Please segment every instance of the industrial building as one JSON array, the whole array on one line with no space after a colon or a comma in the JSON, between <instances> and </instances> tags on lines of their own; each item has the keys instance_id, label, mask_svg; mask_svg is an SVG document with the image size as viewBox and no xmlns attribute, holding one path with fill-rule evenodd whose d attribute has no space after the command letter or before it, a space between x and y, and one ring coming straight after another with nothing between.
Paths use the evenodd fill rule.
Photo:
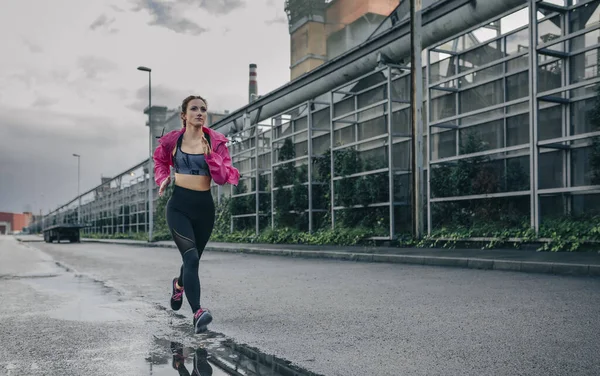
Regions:
<instances>
[{"instance_id":1,"label":"industrial building","mask_svg":"<svg viewBox=\"0 0 600 376\"><path fill-rule=\"evenodd\" d=\"M30 212L17 213L7 212L0 212L0 235L3 235L20 232L27 228L28 225L32 222L33 218L33 214Z\"/></svg>"},{"instance_id":2,"label":"industrial building","mask_svg":"<svg viewBox=\"0 0 600 376\"><path fill-rule=\"evenodd\" d=\"M594 140L600 136L600 126L594 118L599 86L600 0L423 0L420 29L422 73L422 150L417 150L422 160L422 212L425 231L454 226L474 226L479 223L508 228L528 225L537 230L546 218L570 214L585 214L600 208L600 173L592 160ZM229 137L234 164L243 175L238 187L212 187L216 200L231 198L231 230L253 229L257 233L268 227L292 226L307 231L340 226L372 228L375 238L393 239L411 232L413 225L413 169L411 109L411 44L409 2L367 0L286 1L291 42L290 83L259 97L256 82L256 66L250 66L249 104L219 118L210 126ZM93 224L91 232L109 233L146 231L147 225L147 160L83 195L82 220ZM47 216L46 221L57 223L76 220L78 203L76 198ZM155 125L159 135L164 124L179 128L178 116L166 116Z\"/></svg>"},{"instance_id":3,"label":"industrial building","mask_svg":"<svg viewBox=\"0 0 600 376\"><path fill-rule=\"evenodd\" d=\"M355 47L366 40L394 10L399 4L399 0L338 0L334 1L312 0L287 0L285 8L287 12L290 36L290 76L292 80Z\"/></svg>"}]
</instances>

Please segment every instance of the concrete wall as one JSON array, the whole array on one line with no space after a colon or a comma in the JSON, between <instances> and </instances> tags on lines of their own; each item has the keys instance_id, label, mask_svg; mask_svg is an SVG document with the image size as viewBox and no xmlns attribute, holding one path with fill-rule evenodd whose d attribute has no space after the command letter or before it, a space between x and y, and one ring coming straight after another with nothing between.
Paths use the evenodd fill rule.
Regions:
<instances>
[{"instance_id":1,"label":"concrete wall","mask_svg":"<svg viewBox=\"0 0 600 376\"><path fill-rule=\"evenodd\" d=\"M290 52L290 79L292 80L314 69L329 60L345 52L363 42L395 8L398 4L398 0L336 0L329 4L326 11L325 22L307 18L302 26L292 25L294 26L290 34L291 39Z\"/></svg>"},{"instance_id":2,"label":"concrete wall","mask_svg":"<svg viewBox=\"0 0 600 376\"><path fill-rule=\"evenodd\" d=\"M342 29L346 26L353 23L366 14L371 13L386 16L392 12L398 4L399 0L337 0L330 3L326 13L327 25L327 36Z\"/></svg>"},{"instance_id":3,"label":"concrete wall","mask_svg":"<svg viewBox=\"0 0 600 376\"><path fill-rule=\"evenodd\" d=\"M292 80L313 69L320 65L324 62L327 51L326 46L325 26L322 22L309 21L300 27L291 34L291 49L290 53L291 71L290 79Z\"/></svg>"}]
</instances>

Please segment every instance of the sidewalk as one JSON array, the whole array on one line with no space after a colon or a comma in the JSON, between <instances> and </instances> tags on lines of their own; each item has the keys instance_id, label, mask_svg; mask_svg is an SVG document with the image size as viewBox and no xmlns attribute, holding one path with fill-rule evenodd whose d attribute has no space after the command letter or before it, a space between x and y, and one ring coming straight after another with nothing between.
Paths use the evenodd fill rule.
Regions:
<instances>
[{"instance_id":1,"label":"sidewalk","mask_svg":"<svg viewBox=\"0 0 600 376\"><path fill-rule=\"evenodd\" d=\"M600 252L539 252L528 250L495 249L491 250L461 249L414 248L339 246L317 246L286 244L246 244L209 242L206 251L255 254L294 257L335 259L339 260L369 262L379 262L468 268L554 274L560 275L593 276L600 277ZM153 243L134 240L94 239L82 238L82 242L99 242L112 244L175 248L173 241L164 241ZM16 236L22 241L42 241L41 237L31 236Z\"/></svg>"}]
</instances>

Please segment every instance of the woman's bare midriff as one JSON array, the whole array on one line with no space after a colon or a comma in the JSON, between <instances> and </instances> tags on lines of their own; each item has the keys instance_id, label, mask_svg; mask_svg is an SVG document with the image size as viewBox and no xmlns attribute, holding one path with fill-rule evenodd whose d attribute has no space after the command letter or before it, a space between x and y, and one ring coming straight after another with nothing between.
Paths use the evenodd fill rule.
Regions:
<instances>
[{"instance_id":1,"label":"woman's bare midriff","mask_svg":"<svg viewBox=\"0 0 600 376\"><path fill-rule=\"evenodd\" d=\"M206 191L210 190L211 186L211 177L207 176L189 175L175 173L175 185L188 189L192 190L201 191Z\"/></svg>"}]
</instances>

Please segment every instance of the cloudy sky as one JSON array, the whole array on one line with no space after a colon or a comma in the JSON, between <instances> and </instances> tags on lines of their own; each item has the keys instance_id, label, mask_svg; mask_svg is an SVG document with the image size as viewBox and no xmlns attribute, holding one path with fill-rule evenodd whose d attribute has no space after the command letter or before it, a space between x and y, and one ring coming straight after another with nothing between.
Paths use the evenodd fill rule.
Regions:
<instances>
[{"instance_id":1,"label":"cloudy sky","mask_svg":"<svg viewBox=\"0 0 600 376\"><path fill-rule=\"evenodd\" d=\"M101 176L112 176L140 162L147 154L148 136L143 109L148 103L148 74L135 69L140 65L151 67L153 104L176 108L184 97L193 93L207 97L211 111L234 110L246 104L248 85L248 63L258 64L258 89L261 96L289 81L289 36L282 0L0 0L0 47L3 55L0 64L0 211L19 212L28 210L48 212L77 196L77 160L72 154L81 154L81 192L87 191L100 183Z\"/></svg>"}]
</instances>

